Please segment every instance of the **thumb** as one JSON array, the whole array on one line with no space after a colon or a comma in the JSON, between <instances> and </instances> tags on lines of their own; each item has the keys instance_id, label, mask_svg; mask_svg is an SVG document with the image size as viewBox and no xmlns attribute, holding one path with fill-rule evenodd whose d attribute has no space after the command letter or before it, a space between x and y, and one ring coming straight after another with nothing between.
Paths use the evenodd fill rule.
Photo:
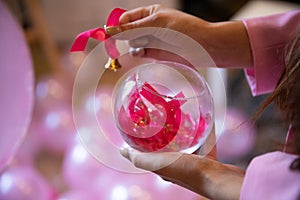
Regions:
<instances>
[{"instance_id":1,"label":"thumb","mask_svg":"<svg viewBox=\"0 0 300 200\"><path fill-rule=\"evenodd\" d=\"M106 33L111 36L115 35L121 32L131 30L136 28L149 27L153 23L151 19L151 14L155 9L157 6L153 5L155 6L142 7L130 10L127 11L122 14L119 19L119 25L117 26L110 26L106 28Z\"/></svg>"},{"instance_id":2,"label":"thumb","mask_svg":"<svg viewBox=\"0 0 300 200\"><path fill-rule=\"evenodd\" d=\"M138 28L151 27L153 27L153 21L151 16L147 16L147 17L140 19L139 19L135 21L123 24L120 24L119 26L122 31L126 31Z\"/></svg>"}]
</instances>

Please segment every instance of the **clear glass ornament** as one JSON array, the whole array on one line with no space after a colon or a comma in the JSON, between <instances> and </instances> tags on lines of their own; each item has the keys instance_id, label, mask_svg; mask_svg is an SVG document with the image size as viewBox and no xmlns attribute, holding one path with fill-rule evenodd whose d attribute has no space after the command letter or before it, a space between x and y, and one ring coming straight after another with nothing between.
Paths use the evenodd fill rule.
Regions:
<instances>
[{"instance_id":1,"label":"clear glass ornament","mask_svg":"<svg viewBox=\"0 0 300 200\"><path fill-rule=\"evenodd\" d=\"M170 152L179 151L188 153L192 153L202 145L212 129L214 113L213 100L210 90L204 78L194 69L185 65L173 62L164 62L163 61L140 65L129 71L119 80L114 92L114 117L121 135L128 145L135 149L144 152Z\"/></svg>"}]
</instances>

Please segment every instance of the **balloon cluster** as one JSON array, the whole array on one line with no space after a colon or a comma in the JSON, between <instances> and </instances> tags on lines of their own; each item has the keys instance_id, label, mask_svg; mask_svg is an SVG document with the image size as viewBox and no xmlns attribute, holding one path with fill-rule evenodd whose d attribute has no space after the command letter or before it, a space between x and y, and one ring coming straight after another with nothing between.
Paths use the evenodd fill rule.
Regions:
<instances>
[{"instance_id":1,"label":"balloon cluster","mask_svg":"<svg viewBox=\"0 0 300 200\"><path fill-rule=\"evenodd\" d=\"M92 157L81 144L76 133L76 129L73 123L71 103L71 84L64 79L57 76L49 76L41 78L37 81L35 91L35 106L32 119L31 124L28 130L27 136L13 160L0 175L0 199L11 200L19 199L32 200L36 199L43 200L88 200L92 199L119 200L138 200L169 199L196 199L197 195L192 192L170 183L164 181L159 177L150 173L134 174L117 171L104 165ZM96 93L99 99L104 99L106 93L110 92L111 87L106 87ZM105 106L105 101L103 100L96 109L97 112L104 112ZM90 109L88 98L82 109ZM109 155L109 148L104 153ZM105 126L110 126L110 124L105 124Z\"/></svg>"}]
</instances>

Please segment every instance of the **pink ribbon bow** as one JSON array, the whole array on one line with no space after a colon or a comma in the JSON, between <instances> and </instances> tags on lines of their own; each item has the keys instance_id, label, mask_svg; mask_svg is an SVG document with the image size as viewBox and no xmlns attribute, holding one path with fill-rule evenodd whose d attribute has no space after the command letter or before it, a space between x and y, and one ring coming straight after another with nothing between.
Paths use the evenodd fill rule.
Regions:
<instances>
[{"instance_id":1,"label":"pink ribbon bow","mask_svg":"<svg viewBox=\"0 0 300 200\"><path fill-rule=\"evenodd\" d=\"M73 52L79 51L83 51L86 47L88 40L90 37L102 42L103 41L105 41L105 47L108 54L111 58L116 58L120 55L116 47L115 41L116 40L112 39L107 40L110 36L106 33L104 28L94 28L81 33L77 36L72 46L70 51ZM109 15L108 19L107 20L106 26L117 26L119 21L120 16L127 10L125 10L120 8L116 8L112 10L112 11Z\"/></svg>"}]
</instances>

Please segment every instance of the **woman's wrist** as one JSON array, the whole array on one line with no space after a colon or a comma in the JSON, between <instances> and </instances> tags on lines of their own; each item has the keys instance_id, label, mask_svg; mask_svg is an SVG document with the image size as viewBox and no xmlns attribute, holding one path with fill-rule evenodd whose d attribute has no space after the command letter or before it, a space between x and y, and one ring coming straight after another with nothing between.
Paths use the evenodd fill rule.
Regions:
<instances>
[{"instance_id":1,"label":"woman's wrist","mask_svg":"<svg viewBox=\"0 0 300 200\"><path fill-rule=\"evenodd\" d=\"M241 189L244 177L244 172L241 168L231 165L227 165L212 159L199 157L198 162L195 166L198 168L193 169L196 171L192 174L198 174L198 180L197 191L204 196L211 199L239 199Z\"/></svg>"}]
</instances>

